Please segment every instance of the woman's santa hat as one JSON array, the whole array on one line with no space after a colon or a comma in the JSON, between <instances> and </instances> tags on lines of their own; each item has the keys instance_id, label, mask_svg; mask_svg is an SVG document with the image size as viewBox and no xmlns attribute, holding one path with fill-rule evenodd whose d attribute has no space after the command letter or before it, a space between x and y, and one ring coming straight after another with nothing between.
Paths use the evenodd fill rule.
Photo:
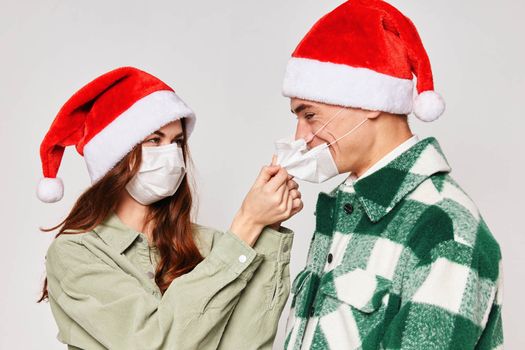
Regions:
<instances>
[{"instance_id":1,"label":"woman's santa hat","mask_svg":"<svg viewBox=\"0 0 525 350\"><path fill-rule=\"evenodd\" d=\"M445 106L443 99L434 90L432 73L429 59L416 29L412 22L394 7L381 0L349 0L320 19L310 30L298 45L287 65L283 87L283 95L329 104L388 112L396 114L408 114L412 112L422 121L433 121L443 113ZM414 101L413 73L417 78L417 96Z\"/></svg>"},{"instance_id":2,"label":"woman's santa hat","mask_svg":"<svg viewBox=\"0 0 525 350\"><path fill-rule=\"evenodd\" d=\"M83 87L70 98L60 110L55 118L40 147L40 153L44 177L40 180L36 194L41 201L49 203L59 201L63 195L63 182L57 175L65 148L74 144L79 154L84 156L90 177L93 183L100 179L146 137L168 123L186 117L186 131L189 136L195 125L195 116L192 110L175 94L174 90L157 78L141 70L131 67L122 67L109 72L97 78Z\"/></svg>"}]
</instances>

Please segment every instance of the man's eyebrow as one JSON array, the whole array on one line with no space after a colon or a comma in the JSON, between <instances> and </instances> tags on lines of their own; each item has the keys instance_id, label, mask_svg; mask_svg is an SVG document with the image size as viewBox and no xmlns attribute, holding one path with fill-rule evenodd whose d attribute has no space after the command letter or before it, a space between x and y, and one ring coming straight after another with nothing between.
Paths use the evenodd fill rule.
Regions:
<instances>
[{"instance_id":1,"label":"man's eyebrow","mask_svg":"<svg viewBox=\"0 0 525 350\"><path fill-rule=\"evenodd\" d=\"M296 108L291 110L292 113L297 114L304 110L304 109L308 108L313 107L312 105L304 103L299 104Z\"/></svg>"}]
</instances>

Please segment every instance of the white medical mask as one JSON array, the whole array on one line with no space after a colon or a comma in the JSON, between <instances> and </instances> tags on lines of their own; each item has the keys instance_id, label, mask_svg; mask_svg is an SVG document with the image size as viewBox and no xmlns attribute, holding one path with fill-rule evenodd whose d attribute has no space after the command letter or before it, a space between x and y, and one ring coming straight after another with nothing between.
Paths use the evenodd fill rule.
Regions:
<instances>
[{"instance_id":1,"label":"white medical mask","mask_svg":"<svg viewBox=\"0 0 525 350\"><path fill-rule=\"evenodd\" d=\"M138 202L144 205L148 205L167 197L171 196L176 192L184 177L185 173L185 164L182 149L176 144L169 144L169 145L153 147L142 147L142 160L139 170L126 186L128 193Z\"/></svg>"},{"instance_id":2,"label":"white medical mask","mask_svg":"<svg viewBox=\"0 0 525 350\"><path fill-rule=\"evenodd\" d=\"M304 139L299 139L295 140L291 137L276 141L275 144L277 159L277 164L285 168L289 174L301 180L314 183L321 183L338 175L339 171L330 151L329 147L345 137L351 134L366 122L368 118L365 119L352 129L329 144L325 143L308 150L307 145L315 136L337 117L345 108L342 108L334 114L332 118L313 134L311 138L307 141Z\"/></svg>"}]
</instances>

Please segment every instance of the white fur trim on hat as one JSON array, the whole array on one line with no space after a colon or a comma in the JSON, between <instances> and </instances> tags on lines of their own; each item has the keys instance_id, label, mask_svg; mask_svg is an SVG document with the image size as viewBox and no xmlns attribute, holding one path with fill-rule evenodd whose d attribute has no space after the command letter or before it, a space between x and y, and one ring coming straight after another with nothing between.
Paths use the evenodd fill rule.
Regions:
<instances>
[{"instance_id":1,"label":"white fur trim on hat","mask_svg":"<svg viewBox=\"0 0 525 350\"><path fill-rule=\"evenodd\" d=\"M64 190L63 181L59 178L42 178L39 182L37 189L37 197L42 201L46 203L52 203L57 202L61 200L63 196Z\"/></svg>"},{"instance_id":2,"label":"white fur trim on hat","mask_svg":"<svg viewBox=\"0 0 525 350\"><path fill-rule=\"evenodd\" d=\"M84 156L92 183L96 182L118 163L129 152L148 135L172 121L188 117L187 130L188 136L194 128L195 116L192 110L172 91L163 90L154 92L140 99L92 138L84 147Z\"/></svg>"},{"instance_id":3,"label":"white fur trim on hat","mask_svg":"<svg viewBox=\"0 0 525 350\"><path fill-rule=\"evenodd\" d=\"M416 98L414 104L414 113L418 119L426 122L430 122L435 120L439 118L443 113L445 109L445 103L443 99L439 94L434 91L429 91L421 92Z\"/></svg>"},{"instance_id":4,"label":"white fur trim on hat","mask_svg":"<svg viewBox=\"0 0 525 350\"><path fill-rule=\"evenodd\" d=\"M335 105L382 111L398 114L408 114L412 111L414 83L411 79L401 79L366 68L361 68L310 59L292 57L287 65L283 86L283 96L293 97Z\"/></svg>"}]
</instances>

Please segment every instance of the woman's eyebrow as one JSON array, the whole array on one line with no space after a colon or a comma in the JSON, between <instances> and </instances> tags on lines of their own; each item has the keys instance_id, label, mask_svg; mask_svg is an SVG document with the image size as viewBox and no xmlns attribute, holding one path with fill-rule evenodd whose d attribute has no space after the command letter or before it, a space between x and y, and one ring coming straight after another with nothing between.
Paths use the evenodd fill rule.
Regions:
<instances>
[{"instance_id":1,"label":"woman's eyebrow","mask_svg":"<svg viewBox=\"0 0 525 350\"><path fill-rule=\"evenodd\" d=\"M154 134L155 134L161 137L165 137L166 135L162 131L158 130L153 133ZM179 137L183 136L183 132L179 132L177 135L176 134L172 140L178 139Z\"/></svg>"},{"instance_id":2,"label":"woman's eyebrow","mask_svg":"<svg viewBox=\"0 0 525 350\"><path fill-rule=\"evenodd\" d=\"M177 134L172 140L177 140L175 139L183 138L184 135L183 132L181 132Z\"/></svg>"}]
</instances>

